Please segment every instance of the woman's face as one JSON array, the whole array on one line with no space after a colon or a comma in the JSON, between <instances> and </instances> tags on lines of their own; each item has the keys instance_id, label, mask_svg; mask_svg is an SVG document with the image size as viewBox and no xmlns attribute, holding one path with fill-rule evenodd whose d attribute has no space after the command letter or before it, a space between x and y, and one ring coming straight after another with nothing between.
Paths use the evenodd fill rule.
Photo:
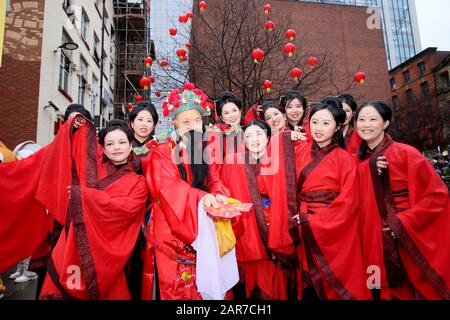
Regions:
<instances>
[{"instance_id":1,"label":"woman's face","mask_svg":"<svg viewBox=\"0 0 450 320\"><path fill-rule=\"evenodd\" d=\"M295 98L288 105L285 110L287 119L292 123L297 124L303 116L304 112L304 109L299 99Z\"/></svg>"},{"instance_id":2,"label":"woman's face","mask_svg":"<svg viewBox=\"0 0 450 320\"><path fill-rule=\"evenodd\" d=\"M310 120L310 124L311 134L315 142L322 148L330 144L332 140L334 135L338 129L334 118L330 111L325 109L317 112L312 116Z\"/></svg>"},{"instance_id":3,"label":"woman's face","mask_svg":"<svg viewBox=\"0 0 450 320\"><path fill-rule=\"evenodd\" d=\"M174 126L179 136L183 136L187 132L193 130L197 131L202 132L202 126L203 122L202 117L199 111L195 110L187 110L178 114L173 121Z\"/></svg>"},{"instance_id":4,"label":"woman's face","mask_svg":"<svg viewBox=\"0 0 450 320\"><path fill-rule=\"evenodd\" d=\"M253 154L263 154L267 147L268 139L267 132L258 126L252 125L245 130L244 135L244 140L246 148Z\"/></svg>"},{"instance_id":5,"label":"woman's face","mask_svg":"<svg viewBox=\"0 0 450 320\"><path fill-rule=\"evenodd\" d=\"M237 106L237 105L231 102L229 102L224 105L223 104L221 116L223 122L230 125L236 125L240 124L241 116L241 111Z\"/></svg>"},{"instance_id":6,"label":"woman's face","mask_svg":"<svg viewBox=\"0 0 450 320\"><path fill-rule=\"evenodd\" d=\"M126 134L120 129L115 130L107 133L105 137L105 143L103 149L105 155L113 164L117 165L125 163L128 161L128 158L132 149L131 143L129 141Z\"/></svg>"},{"instance_id":7,"label":"woman's face","mask_svg":"<svg viewBox=\"0 0 450 320\"><path fill-rule=\"evenodd\" d=\"M286 122L286 115L281 112L276 108L270 108L265 111L264 115L266 123L270 126L273 132L276 132L281 131L285 128Z\"/></svg>"},{"instance_id":8,"label":"woman's face","mask_svg":"<svg viewBox=\"0 0 450 320\"><path fill-rule=\"evenodd\" d=\"M134 120L131 124L131 126L134 130L135 136L145 140L149 137L153 130L155 126L155 124L153 118L151 114L148 110L143 110L138 113L138 114Z\"/></svg>"},{"instance_id":9,"label":"woman's face","mask_svg":"<svg viewBox=\"0 0 450 320\"><path fill-rule=\"evenodd\" d=\"M343 105L343 109L346 113L346 119L343 125L345 127L349 125L353 118L354 114L353 110L351 108L348 104L344 102Z\"/></svg>"},{"instance_id":10,"label":"woman's face","mask_svg":"<svg viewBox=\"0 0 450 320\"><path fill-rule=\"evenodd\" d=\"M356 125L357 127L357 131L360 137L367 142L369 146L371 145L375 145L383 139L384 135L384 130L386 130L389 125L389 121L384 121L380 114L375 108L371 106L367 106L362 109L359 114Z\"/></svg>"}]
</instances>

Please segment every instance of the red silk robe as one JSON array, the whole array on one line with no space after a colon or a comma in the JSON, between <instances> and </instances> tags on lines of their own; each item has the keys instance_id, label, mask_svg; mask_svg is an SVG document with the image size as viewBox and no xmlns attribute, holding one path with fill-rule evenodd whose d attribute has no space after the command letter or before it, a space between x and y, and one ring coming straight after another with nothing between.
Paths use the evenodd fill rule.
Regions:
<instances>
[{"instance_id":1,"label":"red silk robe","mask_svg":"<svg viewBox=\"0 0 450 320\"><path fill-rule=\"evenodd\" d=\"M143 217L148 192L144 178L135 174L130 163L119 168L107 163L98 163L95 129L91 123L86 123L73 134L73 121L61 128L54 142L44 149L45 156L30 157L30 162L22 163L31 169L22 176L18 174L14 176L18 184L26 179L33 185L32 192L16 191L20 198L30 204L33 214L25 215L21 207L12 213L21 216L25 223L16 230L16 226L9 219L4 227L8 231L14 225L14 232L22 233L24 229L39 230L39 236L34 235L27 238L26 242L13 236L8 238L2 244L19 258L29 256L28 250L39 244L44 234L42 226L47 226L47 234L49 221L57 220L64 228L56 245L48 264L48 273L41 292L42 299L130 299L124 271L124 267L134 245ZM42 208L47 208L50 216L42 215ZM71 185L71 197L69 201L67 187Z\"/></svg>"},{"instance_id":2,"label":"red silk robe","mask_svg":"<svg viewBox=\"0 0 450 320\"><path fill-rule=\"evenodd\" d=\"M361 213L361 232L365 262L367 266L379 266L381 270L381 287L382 299L450 299L450 220L449 197L446 186L426 159L414 147L394 142L388 134L368 160L359 164L358 170L361 190L360 194L364 196ZM376 173L376 157L385 155L389 164L388 170L380 176ZM388 227L392 230L396 239L389 233L381 230ZM404 279L399 282L399 276ZM397 285L392 287L397 280Z\"/></svg>"},{"instance_id":3,"label":"red silk robe","mask_svg":"<svg viewBox=\"0 0 450 320\"><path fill-rule=\"evenodd\" d=\"M239 267L244 274L247 298L249 297L255 288L262 291L265 297L271 299L288 299L288 279L295 277L295 257L294 242L290 234L288 216L294 215L296 211L295 188L295 177L293 145L290 139L290 132L273 136L267 152L272 156L277 151L278 157L274 157L270 163L260 164L248 164L243 161L250 156L244 153L239 153L229 157L223 167L222 174L223 180L231 192L232 197L243 202L253 203L253 207L249 213L243 213L234 225L237 237L236 251ZM270 208L262 208L261 193L270 199ZM273 164L279 167L274 170L266 171ZM274 261L282 262L284 267Z\"/></svg>"},{"instance_id":4,"label":"red silk robe","mask_svg":"<svg viewBox=\"0 0 450 320\"><path fill-rule=\"evenodd\" d=\"M172 150L169 144L165 143L153 148L148 156L142 159L142 166L152 199L152 213L147 231L147 245L144 263L144 269L142 295L143 299L152 299L154 269L153 262L156 257L160 296L164 300L198 300L202 298L195 285L196 269L196 256L191 244L195 241L198 231L198 203L207 193L191 186L192 176L190 165L186 165L187 161L187 153L181 150L183 165L187 174L187 182L183 180L179 173L174 154L176 148ZM209 193L229 195L229 191L223 184L220 178L220 165L210 165L206 187Z\"/></svg>"},{"instance_id":5,"label":"red silk robe","mask_svg":"<svg viewBox=\"0 0 450 320\"><path fill-rule=\"evenodd\" d=\"M366 285L366 279L358 230L358 212L356 208L358 197L357 188L356 165L352 157L334 143L321 149L314 142L296 150L296 161L298 180L297 197L299 201L301 246L298 251L303 271L299 271L303 279L299 283L299 296L303 287L307 287L312 285L321 299L370 299L370 292Z\"/></svg>"},{"instance_id":6,"label":"red silk robe","mask_svg":"<svg viewBox=\"0 0 450 320\"><path fill-rule=\"evenodd\" d=\"M353 155L358 153L359 148L361 144L362 140L358 133L351 127L349 127L349 128L346 135L344 136L345 148L346 151Z\"/></svg>"}]
</instances>

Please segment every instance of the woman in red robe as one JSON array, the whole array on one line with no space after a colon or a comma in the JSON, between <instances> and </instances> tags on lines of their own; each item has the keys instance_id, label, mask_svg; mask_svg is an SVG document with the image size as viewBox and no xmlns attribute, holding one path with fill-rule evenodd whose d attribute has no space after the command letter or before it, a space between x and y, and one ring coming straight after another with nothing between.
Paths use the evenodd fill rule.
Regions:
<instances>
[{"instance_id":1,"label":"woman in red robe","mask_svg":"<svg viewBox=\"0 0 450 320\"><path fill-rule=\"evenodd\" d=\"M392 112L389 106L379 101L372 101L365 104L359 108L356 114L358 132L364 141L358 154L361 161L358 168L361 194L365 194L361 210L361 236L363 240L363 251L366 267L375 267L373 289L381 289L381 299L450 299L450 211L448 190L439 176L425 158L413 147L395 142L386 132L390 124ZM376 166L376 158L383 156L388 160L388 168L379 173Z\"/></svg>"},{"instance_id":2,"label":"woman in red robe","mask_svg":"<svg viewBox=\"0 0 450 320\"><path fill-rule=\"evenodd\" d=\"M198 218L199 204L202 199L206 207L220 203L226 202L226 196L229 192L220 179L220 165L208 165L204 158L204 143L202 134L204 129L202 118L211 107L205 95L191 83L187 83L180 92L176 90L172 91L164 105L164 114L171 117L177 133L177 142L169 138L167 143L163 143L153 148L148 156L142 160L143 169L152 199L152 214L146 234L147 242L146 255L144 263L143 291L142 295L144 299L153 299L153 281L155 267L152 256L156 257L156 271L160 298L164 300L200 300L202 296L197 285L197 256L193 244L198 235Z\"/></svg>"},{"instance_id":3,"label":"woman in red robe","mask_svg":"<svg viewBox=\"0 0 450 320\"><path fill-rule=\"evenodd\" d=\"M351 156L347 152L340 148L336 140L336 134L345 119L345 114L343 110L331 105L319 103L312 107L310 118L311 135L314 141L296 150L296 161L298 181L297 186L297 194L299 213L296 217L300 225L299 231L301 239L301 245L298 251L301 268L299 272L299 295L306 299L370 299L370 292L366 285L365 271L361 253L361 247L358 232L357 191L356 164Z\"/></svg>"},{"instance_id":4,"label":"woman in red robe","mask_svg":"<svg viewBox=\"0 0 450 320\"><path fill-rule=\"evenodd\" d=\"M0 232L2 243L0 255L0 270L9 267L12 261L25 257L47 236L54 219L64 227L48 264L48 273L41 292L41 299L130 299L125 277L124 266L130 255L134 245L142 222L147 196L147 190L144 178L134 173L129 157L131 150L132 131L122 122L109 125L100 132L100 142L103 146L106 161L98 163L95 128L91 122L87 121L74 132L75 120L71 120L61 128L54 142L34 155L11 166L0 167L0 173L4 178L0 183L0 213L3 223ZM5 198L5 194L15 194L18 196ZM19 224L18 219L27 222ZM7 212L4 206L10 207ZM12 215L11 208L16 211Z\"/></svg>"},{"instance_id":5,"label":"woman in red robe","mask_svg":"<svg viewBox=\"0 0 450 320\"><path fill-rule=\"evenodd\" d=\"M345 150L349 152L350 154L355 155L358 151L362 140L358 133L353 129L354 116L357 108L357 104L353 96L348 93L344 93L337 98L341 101L343 109L346 113L346 119L343 125L342 130L345 146Z\"/></svg>"},{"instance_id":6,"label":"woman in red robe","mask_svg":"<svg viewBox=\"0 0 450 320\"><path fill-rule=\"evenodd\" d=\"M299 91L291 90L281 95L280 100L280 106L284 111L286 115L287 123L287 128L293 131L303 132L307 138L308 143L312 141L310 135L309 125L307 113L307 105L308 103L305 97L302 96Z\"/></svg>"},{"instance_id":7,"label":"woman in red robe","mask_svg":"<svg viewBox=\"0 0 450 320\"><path fill-rule=\"evenodd\" d=\"M239 235L237 240L236 251L239 267L243 275L247 297L252 296L259 299L288 299L289 293L295 293L295 279L296 259L293 241L298 240L295 224L290 233L288 221L289 211L294 215L296 211L295 186L295 177L293 145L289 132L276 135L271 138L272 143L268 146L271 131L269 126L261 120L256 120L247 124L243 129L246 151L231 155L227 158L222 171L222 177L224 182L230 190L232 197L247 203L253 203L253 209L248 213L244 213L235 224L235 233Z\"/></svg>"}]
</instances>

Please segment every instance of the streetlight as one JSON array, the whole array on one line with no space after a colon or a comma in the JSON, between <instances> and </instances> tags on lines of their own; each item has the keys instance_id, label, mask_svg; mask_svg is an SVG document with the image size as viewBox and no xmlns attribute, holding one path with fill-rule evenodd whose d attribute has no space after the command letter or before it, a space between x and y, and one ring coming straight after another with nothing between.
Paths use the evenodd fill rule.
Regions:
<instances>
[{"instance_id":1,"label":"streetlight","mask_svg":"<svg viewBox=\"0 0 450 320\"><path fill-rule=\"evenodd\" d=\"M60 49L70 50L70 51L78 49L79 45L71 41L70 41L63 44L58 47L57 48L54 52L57 52L59 48Z\"/></svg>"}]
</instances>

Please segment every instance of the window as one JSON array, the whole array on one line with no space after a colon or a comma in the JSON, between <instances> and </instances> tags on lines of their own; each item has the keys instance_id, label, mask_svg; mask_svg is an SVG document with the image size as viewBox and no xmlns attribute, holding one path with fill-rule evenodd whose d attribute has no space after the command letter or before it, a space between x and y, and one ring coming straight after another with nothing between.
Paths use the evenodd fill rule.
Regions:
<instances>
[{"instance_id":1,"label":"window","mask_svg":"<svg viewBox=\"0 0 450 320\"><path fill-rule=\"evenodd\" d=\"M423 96L424 97L428 97L430 95L430 91L428 82L425 82L421 84L421 88Z\"/></svg>"},{"instance_id":2,"label":"window","mask_svg":"<svg viewBox=\"0 0 450 320\"><path fill-rule=\"evenodd\" d=\"M100 55L98 49L99 51L99 45L100 41L99 41L98 37L94 31L94 39L93 54L95 62L98 64L100 60Z\"/></svg>"},{"instance_id":3,"label":"window","mask_svg":"<svg viewBox=\"0 0 450 320\"><path fill-rule=\"evenodd\" d=\"M98 93L99 87L98 82L98 78L93 73L92 78L92 93L91 100L92 106L91 110L93 115L97 114L96 109L97 108L96 106L98 99Z\"/></svg>"},{"instance_id":4,"label":"window","mask_svg":"<svg viewBox=\"0 0 450 320\"><path fill-rule=\"evenodd\" d=\"M70 6L72 1L70 0L64 0L63 3L63 8L67 10Z\"/></svg>"},{"instance_id":5,"label":"window","mask_svg":"<svg viewBox=\"0 0 450 320\"><path fill-rule=\"evenodd\" d=\"M395 111L399 111L400 108L398 98L397 96L393 96L392 99L394 110Z\"/></svg>"},{"instance_id":6,"label":"window","mask_svg":"<svg viewBox=\"0 0 450 320\"><path fill-rule=\"evenodd\" d=\"M442 85L444 89L450 88L450 82L449 73L450 72L446 71L440 74L440 76Z\"/></svg>"},{"instance_id":7,"label":"window","mask_svg":"<svg viewBox=\"0 0 450 320\"><path fill-rule=\"evenodd\" d=\"M59 75L59 87L63 89L63 90L67 92L68 90L68 85L70 66L70 60L66 57L64 53L61 52L60 62Z\"/></svg>"},{"instance_id":8,"label":"window","mask_svg":"<svg viewBox=\"0 0 450 320\"><path fill-rule=\"evenodd\" d=\"M391 78L390 81L391 86L391 90L395 90L397 89L397 85L395 79L396 78Z\"/></svg>"},{"instance_id":9,"label":"window","mask_svg":"<svg viewBox=\"0 0 450 320\"><path fill-rule=\"evenodd\" d=\"M411 89L405 91L408 105L411 106L415 105L414 104L414 97L413 93Z\"/></svg>"},{"instance_id":10,"label":"window","mask_svg":"<svg viewBox=\"0 0 450 320\"><path fill-rule=\"evenodd\" d=\"M87 38L87 34L89 25L89 19L86 13L83 8L81 18L81 36L86 42Z\"/></svg>"},{"instance_id":11,"label":"window","mask_svg":"<svg viewBox=\"0 0 450 320\"><path fill-rule=\"evenodd\" d=\"M419 77L423 77L424 76L426 71L426 67L425 62L422 62L418 64L419 73Z\"/></svg>"},{"instance_id":12,"label":"window","mask_svg":"<svg viewBox=\"0 0 450 320\"><path fill-rule=\"evenodd\" d=\"M409 83L411 80L410 74L409 70L407 70L403 72L404 81L405 83Z\"/></svg>"},{"instance_id":13,"label":"window","mask_svg":"<svg viewBox=\"0 0 450 320\"><path fill-rule=\"evenodd\" d=\"M80 57L80 70L79 81L78 88L79 86L78 95L78 103L82 105L84 105L86 92L87 79L87 75L88 65L86 61L83 57Z\"/></svg>"}]
</instances>

